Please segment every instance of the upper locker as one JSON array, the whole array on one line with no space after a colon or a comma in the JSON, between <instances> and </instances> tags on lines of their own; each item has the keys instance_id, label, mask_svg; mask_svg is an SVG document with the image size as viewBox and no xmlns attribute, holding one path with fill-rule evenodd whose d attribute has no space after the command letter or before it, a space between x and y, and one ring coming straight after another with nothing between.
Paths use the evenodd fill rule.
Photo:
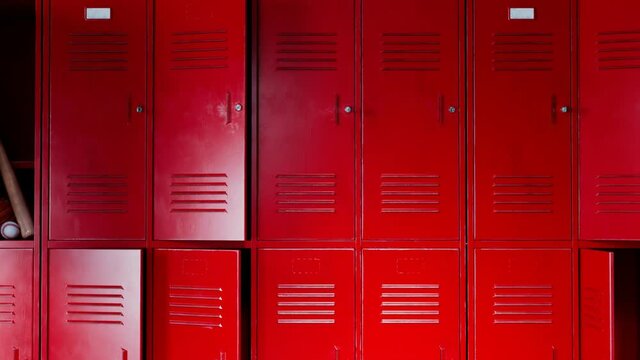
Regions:
<instances>
[{"instance_id":1,"label":"upper locker","mask_svg":"<svg viewBox=\"0 0 640 360\"><path fill-rule=\"evenodd\" d=\"M261 239L354 239L354 175L355 163L354 138L355 134L354 81L354 18L355 12L353 0L259 0L259 8L258 141L258 202L259 212L258 234Z\"/></svg>"},{"instance_id":2,"label":"upper locker","mask_svg":"<svg viewBox=\"0 0 640 360\"><path fill-rule=\"evenodd\" d=\"M580 27L579 34L580 62L579 85L580 107L579 111L580 125L580 238L587 240L640 240L640 162L637 157L640 152L640 108L637 101L640 96L640 27L638 23L637 14L640 9L640 2L617 0L608 1L598 0L582 0L580 8Z\"/></svg>"},{"instance_id":3,"label":"upper locker","mask_svg":"<svg viewBox=\"0 0 640 360\"><path fill-rule=\"evenodd\" d=\"M457 1L386 0L364 2L364 225L365 239L455 239L459 238L460 134L459 98L460 64L459 5Z\"/></svg>"},{"instance_id":4,"label":"upper locker","mask_svg":"<svg viewBox=\"0 0 640 360\"><path fill-rule=\"evenodd\" d=\"M144 239L145 128L146 40L146 8L145 1L107 0L94 7L95 2L52 0L50 16L50 112L49 117L50 185L50 239L57 240L92 239L135 240Z\"/></svg>"},{"instance_id":5,"label":"upper locker","mask_svg":"<svg viewBox=\"0 0 640 360\"><path fill-rule=\"evenodd\" d=\"M473 124L474 128L473 149L475 158L474 169L474 236L476 240L569 240L571 227L571 175L570 56L570 0L546 0L540 1L518 0L477 1L475 8L474 76L473 80L474 110Z\"/></svg>"},{"instance_id":6,"label":"upper locker","mask_svg":"<svg viewBox=\"0 0 640 360\"><path fill-rule=\"evenodd\" d=\"M155 154L154 181L155 209L154 216L155 240L243 240L245 236L245 75L246 71L245 50L246 1L240 0L194 0L182 1L156 0L155 43L155 89L154 150Z\"/></svg>"}]
</instances>

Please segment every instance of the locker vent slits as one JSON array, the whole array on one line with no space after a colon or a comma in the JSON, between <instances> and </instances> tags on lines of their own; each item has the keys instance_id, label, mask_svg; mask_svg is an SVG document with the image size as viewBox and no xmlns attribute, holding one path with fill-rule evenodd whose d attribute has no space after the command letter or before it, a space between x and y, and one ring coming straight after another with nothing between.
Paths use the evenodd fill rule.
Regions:
<instances>
[{"instance_id":1,"label":"locker vent slits","mask_svg":"<svg viewBox=\"0 0 640 360\"><path fill-rule=\"evenodd\" d=\"M169 324L176 326L183 326L204 328L211 329L223 327L223 288L183 286L169 286Z\"/></svg>"},{"instance_id":2,"label":"locker vent slits","mask_svg":"<svg viewBox=\"0 0 640 360\"><path fill-rule=\"evenodd\" d=\"M605 294L599 289L591 287L583 287L583 294L581 300L581 320L582 326L598 330L602 330L605 328L608 316L608 307L605 299Z\"/></svg>"},{"instance_id":3,"label":"locker vent slits","mask_svg":"<svg viewBox=\"0 0 640 360\"><path fill-rule=\"evenodd\" d=\"M516 175L510 176L501 176L495 175L493 185L493 212L499 214L548 214L553 212L554 179L553 176L520 176Z\"/></svg>"},{"instance_id":4,"label":"locker vent slits","mask_svg":"<svg viewBox=\"0 0 640 360\"><path fill-rule=\"evenodd\" d=\"M640 69L640 30L631 30L627 31L620 31L600 32L597 36L598 52L597 57L599 69L603 71L614 70L636 70Z\"/></svg>"},{"instance_id":5,"label":"locker vent slits","mask_svg":"<svg viewBox=\"0 0 640 360\"><path fill-rule=\"evenodd\" d=\"M221 173L200 173L196 174L173 174L171 177L171 188L170 192L171 204L170 211L174 213L223 213L227 212L228 198L228 178L227 174Z\"/></svg>"},{"instance_id":6,"label":"locker vent slits","mask_svg":"<svg viewBox=\"0 0 640 360\"><path fill-rule=\"evenodd\" d=\"M229 48L227 30L221 29L210 31L199 31L177 32L173 33L171 37L171 61L170 65L172 70L193 70L224 69L229 66Z\"/></svg>"},{"instance_id":7,"label":"locker vent slits","mask_svg":"<svg viewBox=\"0 0 640 360\"><path fill-rule=\"evenodd\" d=\"M382 284L380 296L381 306L381 324L440 324L440 286L437 284Z\"/></svg>"},{"instance_id":8,"label":"locker vent slits","mask_svg":"<svg viewBox=\"0 0 640 360\"><path fill-rule=\"evenodd\" d=\"M118 175L102 174L98 175L88 174L77 174L68 176L66 200L67 210L70 213L101 214L123 214L128 212L128 179L126 175Z\"/></svg>"},{"instance_id":9,"label":"locker vent slits","mask_svg":"<svg viewBox=\"0 0 640 360\"><path fill-rule=\"evenodd\" d=\"M276 55L276 69L282 71L336 71L338 60L338 38L337 33L325 32L287 32L277 34Z\"/></svg>"},{"instance_id":10,"label":"locker vent slits","mask_svg":"<svg viewBox=\"0 0 640 360\"><path fill-rule=\"evenodd\" d=\"M277 211L280 213L336 213L336 174L326 173L308 173L306 174L281 174L276 176L276 193Z\"/></svg>"},{"instance_id":11,"label":"locker vent slits","mask_svg":"<svg viewBox=\"0 0 640 360\"><path fill-rule=\"evenodd\" d=\"M108 33L78 33L70 34L68 40L69 70L74 71L124 71L128 70L129 50L128 35L125 33Z\"/></svg>"},{"instance_id":12,"label":"locker vent slits","mask_svg":"<svg viewBox=\"0 0 640 360\"><path fill-rule=\"evenodd\" d=\"M553 34L549 33L495 33L493 39L493 52L492 65L494 71L519 72L530 72L553 71L554 51Z\"/></svg>"},{"instance_id":13,"label":"locker vent slits","mask_svg":"<svg viewBox=\"0 0 640 360\"><path fill-rule=\"evenodd\" d=\"M553 287L550 285L494 285L493 304L493 324L553 324Z\"/></svg>"},{"instance_id":14,"label":"locker vent slits","mask_svg":"<svg viewBox=\"0 0 640 360\"><path fill-rule=\"evenodd\" d=\"M335 284L278 284L277 295L277 320L278 324L334 324L336 321L336 312L335 308L336 302Z\"/></svg>"},{"instance_id":15,"label":"locker vent slits","mask_svg":"<svg viewBox=\"0 0 640 360\"><path fill-rule=\"evenodd\" d=\"M411 213L440 213L440 178L438 175L422 174L382 174L380 181L381 203L381 212L386 214Z\"/></svg>"},{"instance_id":16,"label":"locker vent slits","mask_svg":"<svg viewBox=\"0 0 640 360\"><path fill-rule=\"evenodd\" d=\"M5 325L11 325L15 324L16 318L16 289L14 285L0 285L0 326Z\"/></svg>"},{"instance_id":17,"label":"locker vent slits","mask_svg":"<svg viewBox=\"0 0 640 360\"><path fill-rule=\"evenodd\" d=\"M124 287L120 285L92 285L74 284L72 285L67 285L67 311L66 315L67 323L77 324L118 325L124 325L125 312L125 306Z\"/></svg>"},{"instance_id":18,"label":"locker vent slits","mask_svg":"<svg viewBox=\"0 0 640 360\"><path fill-rule=\"evenodd\" d=\"M383 33L381 40L382 44L381 59L381 69L384 71L439 71L441 58L441 36L439 33L417 32L399 32L395 33Z\"/></svg>"},{"instance_id":19,"label":"locker vent slits","mask_svg":"<svg viewBox=\"0 0 640 360\"><path fill-rule=\"evenodd\" d=\"M640 214L640 174L629 174L625 175L604 175L598 176L596 184L596 212L599 214Z\"/></svg>"}]
</instances>

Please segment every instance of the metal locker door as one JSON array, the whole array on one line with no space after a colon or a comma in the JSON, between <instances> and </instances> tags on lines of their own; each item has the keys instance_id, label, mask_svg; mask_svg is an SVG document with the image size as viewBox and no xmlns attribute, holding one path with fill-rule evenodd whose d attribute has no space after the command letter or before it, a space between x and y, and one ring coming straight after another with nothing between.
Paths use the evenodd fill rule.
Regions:
<instances>
[{"instance_id":1,"label":"metal locker door","mask_svg":"<svg viewBox=\"0 0 640 360\"><path fill-rule=\"evenodd\" d=\"M640 162L637 157L640 152L640 110L638 106L640 74L640 31L637 14L640 10L640 2L616 0L609 1L583 0L580 5L579 52L580 132L580 240L640 240Z\"/></svg>"},{"instance_id":2,"label":"metal locker door","mask_svg":"<svg viewBox=\"0 0 640 360\"><path fill-rule=\"evenodd\" d=\"M49 131L50 177L50 239L55 240L97 239L116 240L144 240L145 167L145 145L146 117L145 112L146 56L146 2L141 0L112 0L100 6L89 0L76 1L52 0L50 12L50 127Z\"/></svg>"},{"instance_id":3,"label":"metal locker door","mask_svg":"<svg viewBox=\"0 0 640 360\"><path fill-rule=\"evenodd\" d=\"M205 359L238 360L240 355L239 316L240 299L239 294L239 251L203 250L155 250L154 255L154 319L153 358L159 360L186 359Z\"/></svg>"},{"instance_id":4,"label":"metal locker door","mask_svg":"<svg viewBox=\"0 0 640 360\"><path fill-rule=\"evenodd\" d=\"M155 205L154 216L155 238L159 240L243 240L245 236L245 113L245 43L246 17L245 0L192 0L180 1L158 0L155 7L155 61L154 182Z\"/></svg>"},{"instance_id":5,"label":"metal locker door","mask_svg":"<svg viewBox=\"0 0 640 360\"><path fill-rule=\"evenodd\" d=\"M571 235L571 139L570 92L571 16L569 0L546 0L531 2L519 0L477 1L475 12L474 112L474 133L473 148L475 159L474 171L475 223L474 235L476 240L569 240Z\"/></svg>"},{"instance_id":6,"label":"metal locker door","mask_svg":"<svg viewBox=\"0 0 640 360\"><path fill-rule=\"evenodd\" d=\"M272 240L289 239L354 239L355 145L355 77L354 0L259 0L259 17L258 130L258 195L259 213L258 232L260 239Z\"/></svg>"},{"instance_id":7,"label":"metal locker door","mask_svg":"<svg viewBox=\"0 0 640 360\"><path fill-rule=\"evenodd\" d=\"M474 360L538 360L542 359L565 360L572 360L572 325L571 250L514 250L510 249L492 250L476 250L474 294L475 316L475 343Z\"/></svg>"},{"instance_id":8,"label":"metal locker door","mask_svg":"<svg viewBox=\"0 0 640 360\"><path fill-rule=\"evenodd\" d=\"M352 250L263 250L258 251L258 323L257 328L258 358L262 360L324 360L328 359L351 360L355 359L355 311L354 297L355 293L354 254Z\"/></svg>"},{"instance_id":9,"label":"metal locker door","mask_svg":"<svg viewBox=\"0 0 640 360\"><path fill-rule=\"evenodd\" d=\"M129 360L141 360L141 250L50 250L48 297L49 301L48 316L48 359L53 360L112 360L116 359Z\"/></svg>"},{"instance_id":10,"label":"metal locker door","mask_svg":"<svg viewBox=\"0 0 640 360\"><path fill-rule=\"evenodd\" d=\"M460 271L458 250L388 250L368 249L363 251L364 309L363 358L368 360L385 359L421 360L425 359L460 360Z\"/></svg>"},{"instance_id":11,"label":"metal locker door","mask_svg":"<svg viewBox=\"0 0 640 360\"><path fill-rule=\"evenodd\" d=\"M590 250L580 250L580 326L581 360L614 360L614 347L615 343L614 330L614 252Z\"/></svg>"},{"instance_id":12,"label":"metal locker door","mask_svg":"<svg viewBox=\"0 0 640 360\"><path fill-rule=\"evenodd\" d=\"M33 359L33 304L34 300L33 293L33 251L29 249L1 249L0 254L0 359L23 360Z\"/></svg>"},{"instance_id":13,"label":"metal locker door","mask_svg":"<svg viewBox=\"0 0 640 360\"><path fill-rule=\"evenodd\" d=\"M458 239L460 223L459 208L460 160L459 74L460 70L459 1L384 0L364 2L364 233L365 239Z\"/></svg>"}]
</instances>

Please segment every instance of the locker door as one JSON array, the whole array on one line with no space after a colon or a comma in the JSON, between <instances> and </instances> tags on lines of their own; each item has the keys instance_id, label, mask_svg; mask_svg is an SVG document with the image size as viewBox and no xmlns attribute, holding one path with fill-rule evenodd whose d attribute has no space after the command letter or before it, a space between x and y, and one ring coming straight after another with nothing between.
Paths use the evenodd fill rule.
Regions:
<instances>
[{"instance_id":1,"label":"locker door","mask_svg":"<svg viewBox=\"0 0 640 360\"><path fill-rule=\"evenodd\" d=\"M605 251L582 250L580 254L580 295L581 356L581 360L614 360L614 253Z\"/></svg>"},{"instance_id":2,"label":"locker door","mask_svg":"<svg viewBox=\"0 0 640 360\"><path fill-rule=\"evenodd\" d=\"M580 75L580 180L581 184L580 205L580 238L588 240L640 240L640 162L637 157L640 152L640 109L638 105L640 74L640 33L637 16L640 9L640 2L619 0L607 1L583 0L580 7Z\"/></svg>"},{"instance_id":3,"label":"locker door","mask_svg":"<svg viewBox=\"0 0 640 360\"><path fill-rule=\"evenodd\" d=\"M154 260L154 359L162 360L181 359L217 359L230 360L239 359L239 251L156 250Z\"/></svg>"},{"instance_id":4,"label":"locker door","mask_svg":"<svg viewBox=\"0 0 640 360\"><path fill-rule=\"evenodd\" d=\"M49 283L48 335L49 339L48 355L50 360L82 360L86 359L101 360L141 360L141 250L50 250Z\"/></svg>"},{"instance_id":5,"label":"locker door","mask_svg":"<svg viewBox=\"0 0 640 360\"><path fill-rule=\"evenodd\" d=\"M259 235L261 239L352 239L354 235L354 171L355 167L354 126L356 120L354 104L354 0L259 0L259 90L258 99L259 127L258 131L259 191Z\"/></svg>"},{"instance_id":6,"label":"locker door","mask_svg":"<svg viewBox=\"0 0 640 360\"><path fill-rule=\"evenodd\" d=\"M475 162L475 238L481 240L566 240L570 238L571 160L570 69L570 0L544 0L535 2L520 0L477 1L475 22L475 113L474 118L475 138L474 142Z\"/></svg>"},{"instance_id":7,"label":"locker door","mask_svg":"<svg viewBox=\"0 0 640 360\"><path fill-rule=\"evenodd\" d=\"M366 239L457 239L459 235L459 143L460 119L458 114L459 96L459 5L458 1L385 0L364 2L364 235Z\"/></svg>"},{"instance_id":8,"label":"locker door","mask_svg":"<svg viewBox=\"0 0 640 360\"><path fill-rule=\"evenodd\" d=\"M475 269L475 360L539 360L543 359L556 360L572 360L572 341L571 250L477 250Z\"/></svg>"},{"instance_id":9,"label":"locker door","mask_svg":"<svg viewBox=\"0 0 640 360\"><path fill-rule=\"evenodd\" d=\"M33 254L32 249L2 249L0 253L0 359L23 360L32 359L33 339Z\"/></svg>"},{"instance_id":10,"label":"locker door","mask_svg":"<svg viewBox=\"0 0 640 360\"><path fill-rule=\"evenodd\" d=\"M354 289L354 254L352 250L259 250L258 259L258 357L262 360L325 360L329 359L350 360L354 359L355 344L354 339L355 328Z\"/></svg>"},{"instance_id":11,"label":"locker door","mask_svg":"<svg viewBox=\"0 0 640 360\"><path fill-rule=\"evenodd\" d=\"M156 240L243 240L245 227L244 219L245 181L245 15L245 1L239 0L194 0L180 1L158 0L156 4L155 63L155 168L155 204L154 223Z\"/></svg>"},{"instance_id":12,"label":"locker door","mask_svg":"<svg viewBox=\"0 0 640 360\"><path fill-rule=\"evenodd\" d=\"M460 359L460 303L459 298L460 280L459 254L457 250L364 250L364 338L363 359L392 359L415 360L430 359L455 360Z\"/></svg>"},{"instance_id":13,"label":"locker door","mask_svg":"<svg viewBox=\"0 0 640 360\"><path fill-rule=\"evenodd\" d=\"M145 124L145 96L146 10L145 1L110 0L96 5L95 1L83 0L77 1L51 0L50 108L50 238L56 240L95 239L136 240L144 238Z\"/></svg>"}]
</instances>

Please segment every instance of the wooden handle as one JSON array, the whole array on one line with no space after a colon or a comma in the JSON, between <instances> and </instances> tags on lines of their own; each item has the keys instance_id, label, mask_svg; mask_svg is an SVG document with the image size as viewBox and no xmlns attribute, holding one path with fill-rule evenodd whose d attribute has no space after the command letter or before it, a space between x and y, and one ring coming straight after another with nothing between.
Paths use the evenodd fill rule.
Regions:
<instances>
[{"instance_id":1,"label":"wooden handle","mask_svg":"<svg viewBox=\"0 0 640 360\"><path fill-rule=\"evenodd\" d=\"M22 237L26 239L34 235L34 227L33 220L14 172L1 141L0 142L0 172L13 209L14 214L20 227Z\"/></svg>"}]
</instances>

